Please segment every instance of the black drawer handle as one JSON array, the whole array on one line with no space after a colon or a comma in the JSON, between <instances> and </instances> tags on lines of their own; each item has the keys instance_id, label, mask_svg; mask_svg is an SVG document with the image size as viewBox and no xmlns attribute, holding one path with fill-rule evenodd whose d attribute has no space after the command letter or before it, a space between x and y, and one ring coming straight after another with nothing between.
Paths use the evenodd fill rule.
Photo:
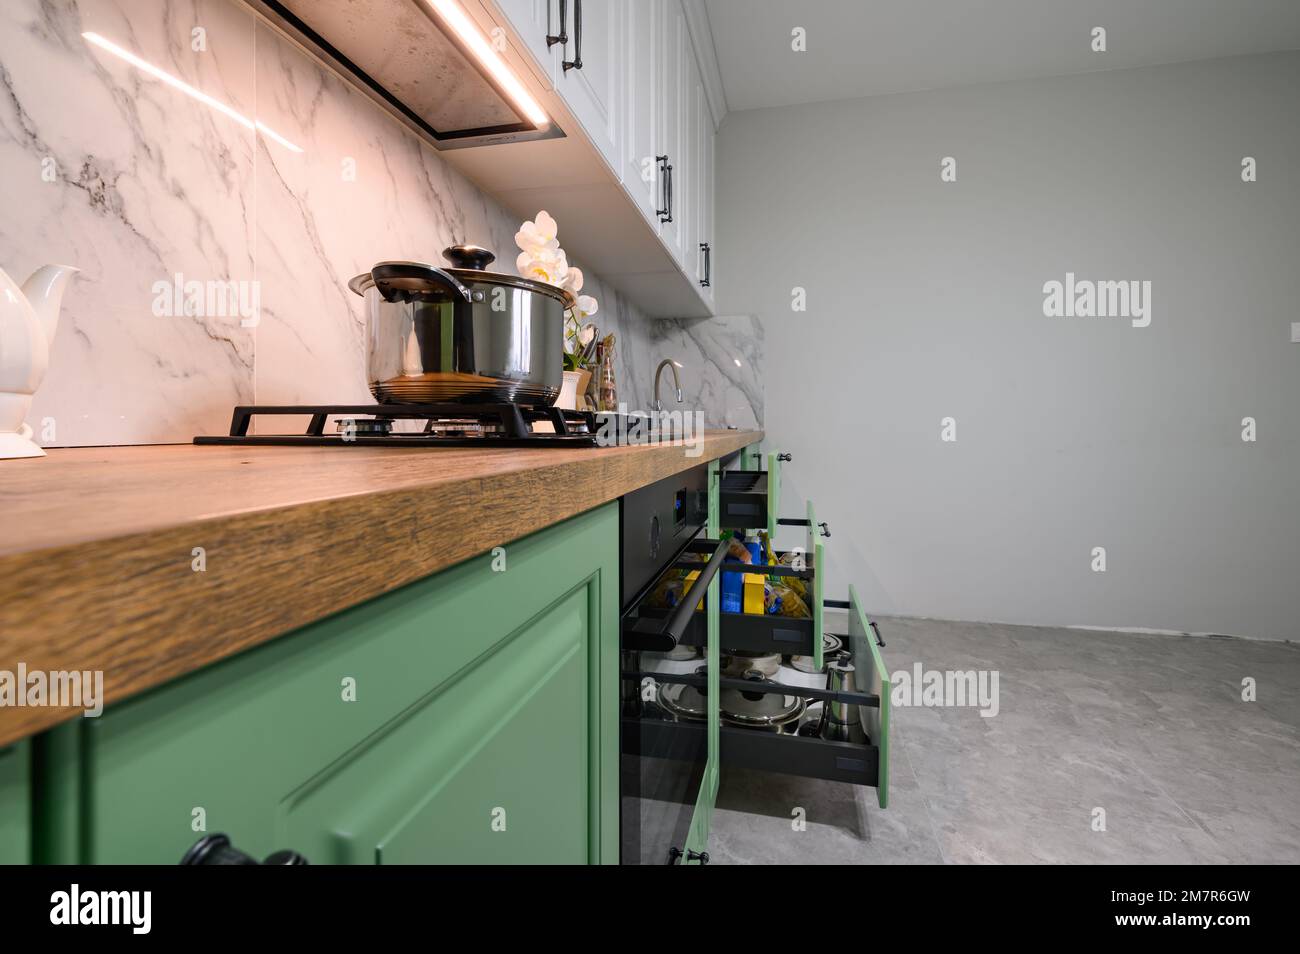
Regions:
<instances>
[{"instance_id":1,"label":"black drawer handle","mask_svg":"<svg viewBox=\"0 0 1300 954\"><path fill-rule=\"evenodd\" d=\"M667 618L662 633L670 638L674 647L680 642L692 618L696 606L711 583L728 554L729 548L729 540L725 538L718 542L717 547L698 577L691 585L689 591L683 593L683 597Z\"/></svg>"},{"instance_id":2,"label":"black drawer handle","mask_svg":"<svg viewBox=\"0 0 1300 954\"><path fill-rule=\"evenodd\" d=\"M251 856L233 847L227 835L215 833L200 838L185 854L178 864L189 866L203 865L210 866L245 865L297 866L310 864L306 858L299 853L289 850L276 851L260 862Z\"/></svg>"},{"instance_id":3,"label":"black drawer handle","mask_svg":"<svg viewBox=\"0 0 1300 954\"><path fill-rule=\"evenodd\" d=\"M729 540L725 538L716 542L717 546L707 563L700 570L699 575L661 624L657 618L643 616L637 619L634 626L623 632L633 634L636 649L660 652L670 651L680 643L693 618L695 607L703 597L703 592L710 585L728 554Z\"/></svg>"},{"instance_id":4,"label":"black drawer handle","mask_svg":"<svg viewBox=\"0 0 1300 954\"><path fill-rule=\"evenodd\" d=\"M790 462L792 459L792 455L788 453L778 453L776 459L780 462Z\"/></svg>"},{"instance_id":5,"label":"black drawer handle","mask_svg":"<svg viewBox=\"0 0 1300 954\"><path fill-rule=\"evenodd\" d=\"M828 538L831 536L827 522L820 522L818 525L821 531L821 536Z\"/></svg>"},{"instance_id":6,"label":"black drawer handle","mask_svg":"<svg viewBox=\"0 0 1300 954\"><path fill-rule=\"evenodd\" d=\"M685 853L685 856L688 861L699 861L701 865L707 865L710 861L708 852L697 852L688 849ZM682 857L683 853L681 849L674 846L669 849L670 859L675 862Z\"/></svg>"},{"instance_id":7,"label":"black drawer handle","mask_svg":"<svg viewBox=\"0 0 1300 954\"><path fill-rule=\"evenodd\" d=\"M823 600L823 604L825 608L842 609L847 610L851 608L851 603L846 600L837 600L828 598ZM879 626L873 619L867 623L872 630L878 647L885 647L886 645L881 636Z\"/></svg>"}]
</instances>

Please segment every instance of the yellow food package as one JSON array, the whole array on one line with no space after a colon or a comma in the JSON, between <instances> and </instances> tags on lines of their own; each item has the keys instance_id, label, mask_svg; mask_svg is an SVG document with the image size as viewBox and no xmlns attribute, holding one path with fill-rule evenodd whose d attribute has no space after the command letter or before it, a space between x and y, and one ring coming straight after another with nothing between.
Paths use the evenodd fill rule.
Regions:
<instances>
[{"instance_id":1,"label":"yellow food package","mask_svg":"<svg viewBox=\"0 0 1300 954\"><path fill-rule=\"evenodd\" d=\"M690 588L692 587L699 576L699 571L691 571L686 575L685 592L689 593ZM696 607L697 611L703 611L704 607L704 601L702 596Z\"/></svg>"},{"instance_id":2,"label":"yellow food package","mask_svg":"<svg viewBox=\"0 0 1300 954\"><path fill-rule=\"evenodd\" d=\"M769 583L765 588L765 607L767 615L777 615L794 618L807 618L811 615L805 602L789 587L779 583Z\"/></svg>"},{"instance_id":3,"label":"yellow food package","mask_svg":"<svg viewBox=\"0 0 1300 954\"><path fill-rule=\"evenodd\" d=\"M806 581L798 577L781 576L772 578L774 583L778 582L794 591L805 603L808 599L808 589ZM780 564L786 566L794 566L798 556L793 552L788 552L781 557Z\"/></svg>"},{"instance_id":4,"label":"yellow food package","mask_svg":"<svg viewBox=\"0 0 1300 954\"><path fill-rule=\"evenodd\" d=\"M766 611L765 606L765 579L761 574L745 573L743 579L743 597L742 610L744 614L764 615Z\"/></svg>"}]
</instances>

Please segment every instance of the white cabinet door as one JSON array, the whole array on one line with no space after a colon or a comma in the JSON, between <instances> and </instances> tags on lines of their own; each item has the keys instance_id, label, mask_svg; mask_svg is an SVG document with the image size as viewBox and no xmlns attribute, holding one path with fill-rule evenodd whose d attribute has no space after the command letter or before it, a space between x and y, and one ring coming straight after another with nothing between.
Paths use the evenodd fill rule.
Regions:
<instances>
[{"instance_id":1,"label":"white cabinet door","mask_svg":"<svg viewBox=\"0 0 1300 954\"><path fill-rule=\"evenodd\" d=\"M622 57L624 68L624 132L622 181L639 210L657 232L659 226L660 188L657 140L662 61L663 0L631 0L626 16Z\"/></svg>"},{"instance_id":2,"label":"white cabinet door","mask_svg":"<svg viewBox=\"0 0 1300 954\"><path fill-rule=\"evenodd\" d=\"M694 212L697 225L695 232L698 261L696 278L703 297L711 304L714 299L714 282L713 265L715 260L714 241L715 179L715 132L712 115L702 82L697 89L697 163L692 192Z\"/></svg>"},{"instance_id":3,"label":"white cabinet door","mask_svg":"<svg viewBox=\"0 0 1300 954\"><path fill-rule=\"evenodd\" d=\"M621 44L624 36L624 22L629 0L567 0L568 21L561 62L556 75L556 88L613 170L622 174L620 97L622 92Z\"/></svg>"},{"instance_id":4,"label":"white cabinet door","mask_svg":"<svg viewBox=\"0 0 1300 954\"><path fill-rule=\"evenodd\" d=\"M559 44L548 44L548 37L561 36L563 29L559 15L559 0L496 0L497 5L524 42L525 47L537 62L549 84L554 84L556 70L559 59Z\"/></svg>"},{"instance_id":5,"label":"white cabinet door","mask_svg":"<svg viewBox=\"0 0 1300 954\"><path fill-rule=\"evenodd\" d=\"M703 97L703 85L692 48L689 44L685 72L686 120L681 148L682 160L682 172L676 185L679 195L679 208L682 221L683 269L694 284L702 274L701 264L702 258L698 251L700 223L698 213L700 194L699 179L701 170L699 145L700 109Z\"/></svg>"},{"instance_id":6,"label":"white cabinet door","mask_svg":"<svg viewBox=\"0 0 1300 954\"><path fill-rule=\"evenodd\" d=\"M687 25L679 0L663 0L663 48L661 58L663 69L659 89L658 153L661 179L660 235L677 263L685 268L683 187L682 180L687 164L690 109L687 80L693 56Z\"/></svg>"}]
</instances>

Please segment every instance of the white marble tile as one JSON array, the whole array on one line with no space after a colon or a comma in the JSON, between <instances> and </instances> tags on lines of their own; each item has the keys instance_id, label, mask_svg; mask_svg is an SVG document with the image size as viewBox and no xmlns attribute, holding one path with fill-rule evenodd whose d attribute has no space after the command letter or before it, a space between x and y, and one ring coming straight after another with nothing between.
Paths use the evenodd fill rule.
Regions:
<instances>
[{"instance_id":1,"label":"white marble tile","mask_svg":"<svg viewBox=\"0 0 1300 954\"><path fill-rule=\"evenodd\" d=\"M250 331L228 317L158 317L153 313L154 283L180 273L188 280L249 280L253 133L232 119L85 41L80 34L92 30L243 113L252 111L252 15L222 0L176 0L147 6L133 0L64 2L10 0L0 7L0 175L7 196L0 222L0 264L19 281L47 261L73 264L83 269L67 293L46 379L28 417L40 436L44 419L54 419L56 445L184 441L197 431L223 425L232 404L252 398L253 339ZM192 30L202 27L207 50L192 50Z\"/></svg>"},{"instance_id":2,"label":"white marble tile","mask_svg":"<svg viewBox=\"0 0 1300 954\"><path fill-rule=\"evenodd\" d=\"M687 401L692 401L703 410L709 426L756 427L761 425L763 414L763 329L758 319L750 316L720 317L710 319L672 321L657 323L658 336L654 346L683 362L682 381Z\"/></svg>"}]
</instances>

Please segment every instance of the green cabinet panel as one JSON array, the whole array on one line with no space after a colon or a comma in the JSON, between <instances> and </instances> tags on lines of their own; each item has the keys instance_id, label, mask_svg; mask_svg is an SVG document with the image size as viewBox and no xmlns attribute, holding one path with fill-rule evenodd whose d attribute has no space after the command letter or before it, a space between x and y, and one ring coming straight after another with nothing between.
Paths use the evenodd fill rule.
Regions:
<instances>
[{"instance_id":1,"label":"green cabinet panel","mask_svg":"<svg viewBox=\"0 0 1300 954\"><path fill-rule=\"evenodd\" d=\"M860 678L857 689L879 697L879 708L862 708L863 728L878 750L878 762L876 787L879 807L883 809L888 807L890 735L892 692L892 680L878 649L875 637L854 586L849 586L849 642Z\"/></svg>"},{"instance_id":2,"label":"green cabinet panel","mask_svg":"<svg viewBox=\"0 0 1300 954\"><path fill-rule=\"evenodd\" d=\"M366 603L105 712L100 719L75 721L47 735L37 854L41 860L98 863L173 863L201 834L193 822L201 810L207 832L224 832L239 849L260 857L283 847L301 852L314 863L616 862L617 858L618 510L612 503Z\"/></svg>"},{"instance_id":3,"label":"green cabinet panel","mask_svg":"<svg viewBox=\"0 0 1300 954\"><path fill-rule=\"evenodd\" d=\"M707 588L706 609L707 613L706 678L707 713L706 718L707 758L687 835L684 853L678 863L688 865L698 864L706 853L713 811L720 786L720 622L720 574L716 574ZM720 534L720 488L721 474L718 460L713 460L708 467L708 511L705 531L711 539L717 539Z\"/></svg>"},{"instance_id":4,"label":"green cabinet panel","mask_svg":"<svg viewBox=\"0 0 1300 954\"><path fill-rule=\"evenodd\" d=\"M30 763L30 745L26 740L0 750L0 864L24 864L30 861L31 818Z\"/></svg>"},{"instance_id":5,"label":"green cabinet panel","mask_svg":"<svg viewBox=\"0 0 1300 954\"><path fill-rule=\"evenodd\" d=\"M824 547L820 540L820 530L817 523L813 502L809 499L806 503L807 532L806 536L805 559L811 559L814 572L812 592L813 640L813 663L816 669L821 670L824 664L823 656L825 559Z\"/></svg>"},{"instance_id":6,"label":"green cabinet panel","mask_svg":"<svg viewBox=\"0 0 1300 954\"><path fill-rule=\"evenodd\" d=\"M775 541L780 508L781 455L776 452L768 454L767 501L767 528L769 540Z\"/></svg>"}]
</instances>

